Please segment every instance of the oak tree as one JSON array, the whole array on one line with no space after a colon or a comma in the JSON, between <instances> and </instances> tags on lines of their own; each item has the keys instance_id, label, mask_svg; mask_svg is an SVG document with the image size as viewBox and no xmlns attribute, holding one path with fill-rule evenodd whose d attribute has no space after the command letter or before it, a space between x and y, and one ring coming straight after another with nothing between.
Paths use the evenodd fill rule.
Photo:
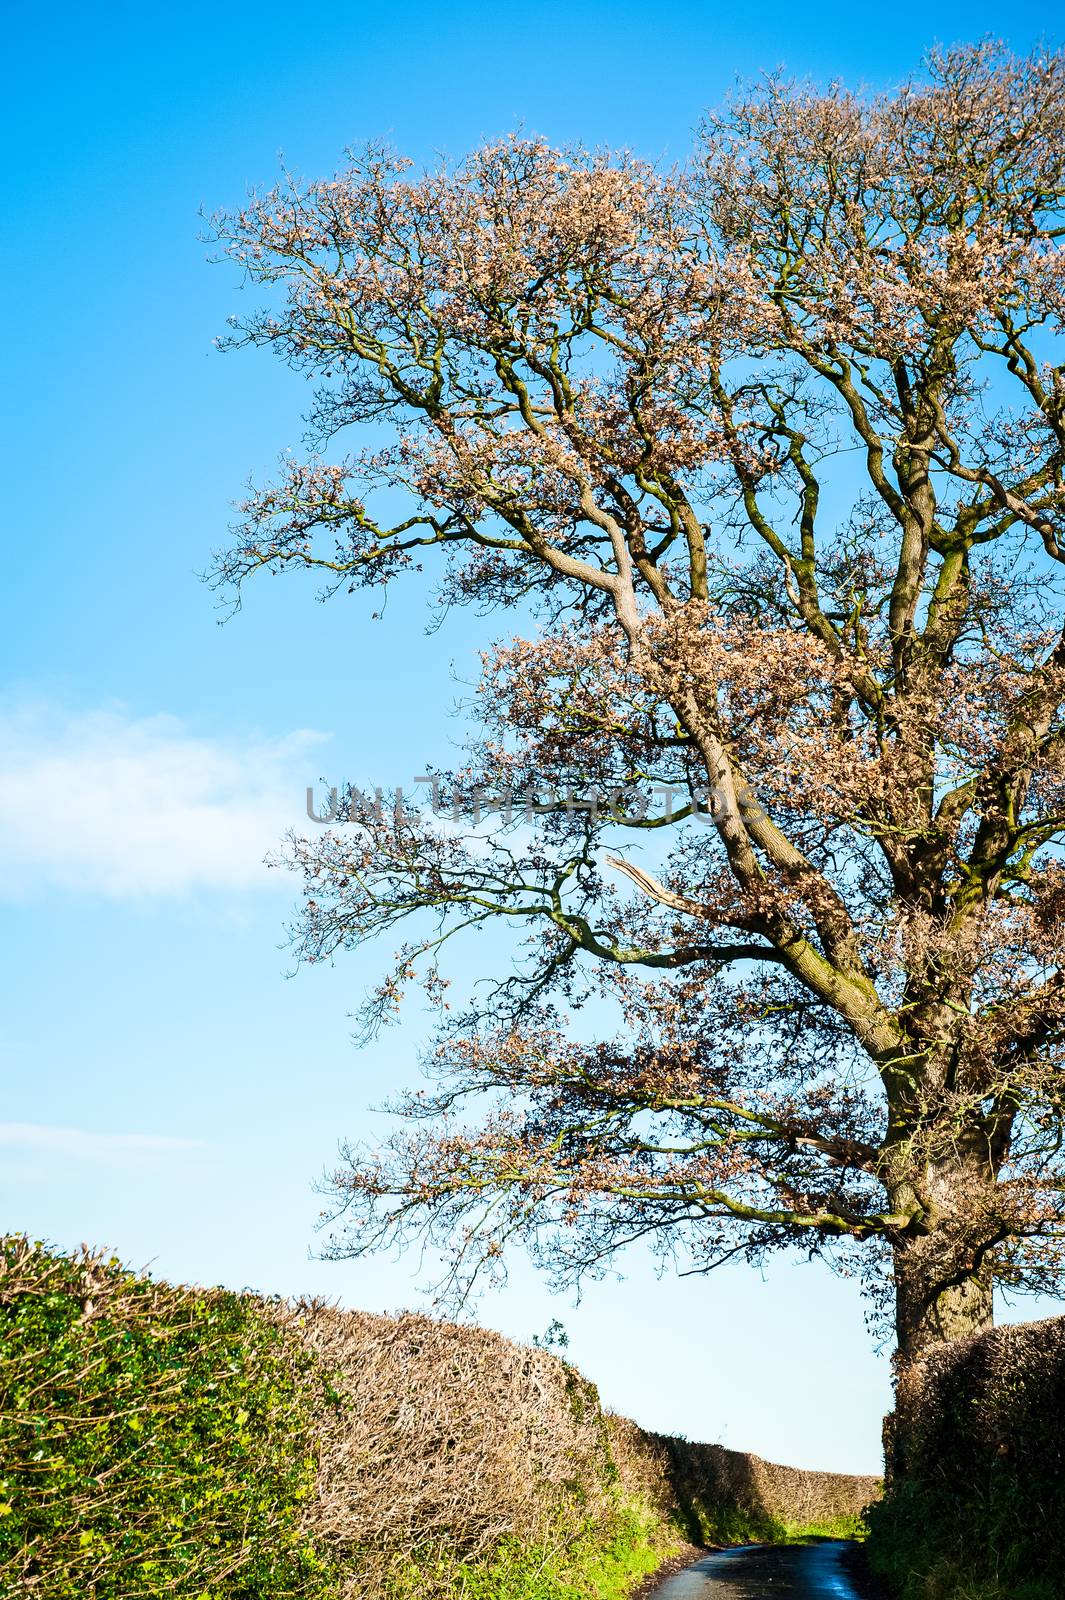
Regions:
<instances>
[{"instance_id":1,"label":"oak tree","mask_svg":"<svg viewBox=\"0 0 1065 1600\"><path fill-rule=\"evenodd\" d=\"M993 1286L1053 1290L1062 1269L1065 843L1065 57L982 45L940 52L896 92L873 95L768 81L704 120L689 162L675 169L516 136L422 173L380 148L362 152L332 181L282 184L218 221L218 234L270 302L233 333L319 379L311 422L320 453L285 461L277 482L252 491L218 577L239 587L258 569L315 568L331 589L383 585L439 560L441 603L514 615L524 636L486 645L468 766L438 781L461 821L342 797L337 825L291 844L308 889L298 942L311 960L402 927L406 942L375 1003L384 1012L418 972L442 996L448 943L466 929L518 928L521 956L476 1008L442 1009L430 1090L408 1096L404 1131L381 1150L349 1149L336 1179L339 1254L425 1233L448 1249L463 1283L518 1239L563 1274L595 1269L631 1240L650 1239L696 1268L797 1246L892 1290L902 1359L991 1322ZM618 1019L592 1040L572 1016L589 994L604 996Z\"/></svg>"}]
</instances>

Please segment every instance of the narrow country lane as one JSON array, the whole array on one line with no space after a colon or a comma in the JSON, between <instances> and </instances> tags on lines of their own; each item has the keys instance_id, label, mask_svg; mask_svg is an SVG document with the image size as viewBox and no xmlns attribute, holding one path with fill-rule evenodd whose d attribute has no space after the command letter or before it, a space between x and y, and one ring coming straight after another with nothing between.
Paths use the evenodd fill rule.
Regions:
<instances>
[{"instance_id":1,"label":"narrow country lane","mask_svg":"<svg viewBox=\"0 0 1065 1600\"><path fill-rule=\"evenodd\" d=\"M654 1591L653 1600L859 1600L841 1561L847 1546L838 1541L822 1541L812 1544L776 1546L757 1545L740 1547L711 1553L691 1567L669 1579Z\"/></svg>"}]
</instances>

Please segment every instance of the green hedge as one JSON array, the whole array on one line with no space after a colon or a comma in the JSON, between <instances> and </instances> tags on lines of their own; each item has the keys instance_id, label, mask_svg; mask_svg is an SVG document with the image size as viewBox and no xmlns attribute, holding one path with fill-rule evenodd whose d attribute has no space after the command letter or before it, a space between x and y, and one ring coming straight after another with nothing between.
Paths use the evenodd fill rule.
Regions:
<instances>
[{"instance_id":1,"label":"green hedge","mask_svg":"<svg viewBox=\"0 0 1065 1600\"><path fill-rule=\"evenodd\" d=\"M313 1369L286 1338L280 1318L268 1304L231 1293L176 1288L134 1275L112 1259L56 1256L20 1238L5 1238L0 1250L0 1592L47 1596L49 1600L123 1600L127 1596L167 1595L199 1600L247 1600L268 1595L315 1597L330 1591L327 1566L301 1533L301 1506L314 1486Z\"/></svg>"}]
</instances>

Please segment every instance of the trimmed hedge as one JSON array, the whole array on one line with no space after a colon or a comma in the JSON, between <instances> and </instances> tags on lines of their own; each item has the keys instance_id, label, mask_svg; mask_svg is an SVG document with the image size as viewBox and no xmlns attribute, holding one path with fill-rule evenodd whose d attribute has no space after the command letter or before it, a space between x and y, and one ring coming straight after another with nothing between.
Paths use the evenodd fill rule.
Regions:
<instances>
[{"instance_id":1,"label":"trimmed hedge","mask_svg":"<svg viewBox=\"0 0 1065 1600\"><path fill-rule=\"evenodd\" d=\"M1061 1600L1065 1581L1065 1318L1003 1328L943 1347L900 1379L896 1412L885 1433L891 1471L885 1500L869 1515L869 1564L905 1600Z\"/></svg>"},{"instance_id":2,"label":"trimmed hedge","mask_svg":"<svg viewBox=\"0 0 1065 1600\"><path fill-rule=\"evenodd\" d=\"M451 1324L413 1313L389 1317L304 1303L293 1310L293 1330L332 1376L339 1402L319 1417L320 1468L311 1524L342 1570L341 1600L452 1600L579 1600L582 1595L620 1596L676 1548L677 1533L654 1499L659 1480L613 1439L594 1386L550 1351L516 1345L489 1329Z\"/></svg>"},{"instance_id":3,"label":"trimmed hedge","mask_svg":"<svg viewBox=\"0 0 1065 1600\"><path fill-rule=\"evenodd\" d=\"M781 1543L810 1536L854 1538L861 1532L865 1510L879 1497L881 1486L879 1479L797 1469L770 1463L750 1453L685 1440L648 1435L665 1453L665 1471L674 1497L673 1520L679 1523L694 1544Z\"/></svg>"},{"instance_id":4,"label":"trimmed hedge","mask_svg":"<svg viewBox=\"0 0 1065 1600\"><path fill-rule=\"evenodd\" d=\"M583 1600L617 1600L680 1548L685 1536L722 1543L842 1530L875 1491L874 1481L791 1471L739 1452L657 1437L603 1411L595 1386L550 1352L516 1345L493 1332L409 1314L391 1318L156 1282L88 1251L67 1258L17 1236L0 1241L0 1592L51 1600L163 1600Z\"/></svg>"}]
</instances>

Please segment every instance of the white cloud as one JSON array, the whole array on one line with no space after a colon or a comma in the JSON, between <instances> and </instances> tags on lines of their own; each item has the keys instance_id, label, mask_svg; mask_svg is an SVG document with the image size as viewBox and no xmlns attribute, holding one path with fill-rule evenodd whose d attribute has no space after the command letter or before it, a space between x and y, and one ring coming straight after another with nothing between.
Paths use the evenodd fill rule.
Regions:
<instances>
[{"instance_id":1,"label":"white cloud","mask_svg":"<svg viewBox=\"0 0 1065 1600\"><path fill-rule=\"evenodd\" d=\"M28 1123L0 1123L0 1148L4 1147L75 1158L101 1160L112 1162L123 1158L203 1149L203 1141L162 1135L105 1133Z\"/></svg>"},{"instance_id":2,"label":"white cloud","mask_svg":"<svg viewBox=\"0 0 1065 1600\"><path fill-rule=\"evenodd\" d=\"M311 751L325 736L302 729L283 738L222 740L199 737L170 716L137 717L120 707L70 714L49 704L0 705L0 897L17 898L50 886L120 898L181 894L196 889L248 890L266 886L273 880L262 862L287 829L300 822L306 785L316 775Z\"/></svg>"}]
</instances>

